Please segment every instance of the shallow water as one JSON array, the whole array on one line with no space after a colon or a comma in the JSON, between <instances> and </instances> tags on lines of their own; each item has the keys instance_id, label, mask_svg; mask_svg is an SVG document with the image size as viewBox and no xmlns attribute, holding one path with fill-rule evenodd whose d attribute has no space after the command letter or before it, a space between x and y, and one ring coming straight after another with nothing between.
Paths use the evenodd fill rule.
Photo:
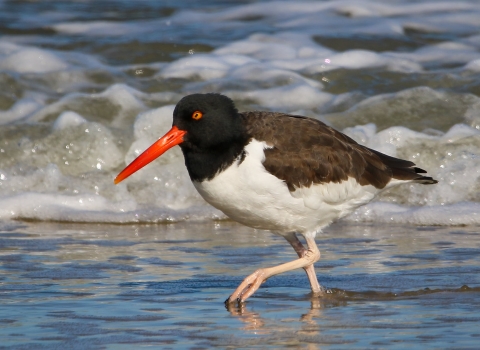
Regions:
<instances>
[{"instance_id":1,"label":"shallow water","mask_svg":"<svg viewBox=\"0 0 480 350\"><path fill-rule=\"evenodd\" d=\"M322 298L310 296L307 278L301 270L270 278L244 305L226 309L223 302L247 274L259 267L271 266L295 258L295 253L283 239L265 232L252 230L228 221L209 223L182 223L167 225L110 225L38 223L4 225L0 231L0 328L1 348L18 349L67 348L71 349L124 348L151 346L165 349L250 348L353 349L376 348L412 349L441 348L474 349L480 340L480 229L476 227L457 228L402 226L383 227L367 224L335 224L317 239L323 257L316 265L319 282L331 292Z\"/></svg>"}]
</instances>

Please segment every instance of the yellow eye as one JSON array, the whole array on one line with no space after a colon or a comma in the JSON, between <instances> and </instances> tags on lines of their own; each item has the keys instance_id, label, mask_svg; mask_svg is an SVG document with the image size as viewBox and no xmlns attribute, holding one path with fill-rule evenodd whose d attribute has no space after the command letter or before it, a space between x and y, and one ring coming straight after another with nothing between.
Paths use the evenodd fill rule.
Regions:
<instances>
[{"instance_id":1,"label":"yellow eye","mask_svg":"<svg viewBox=\"0 0 480 350\"><path fill-rule=\"evenodd\" d=\"M192 119L197 120L201 119L203 117L203 113L199 111L195 111L192 115Z\"/></svg>"}]
</instances>

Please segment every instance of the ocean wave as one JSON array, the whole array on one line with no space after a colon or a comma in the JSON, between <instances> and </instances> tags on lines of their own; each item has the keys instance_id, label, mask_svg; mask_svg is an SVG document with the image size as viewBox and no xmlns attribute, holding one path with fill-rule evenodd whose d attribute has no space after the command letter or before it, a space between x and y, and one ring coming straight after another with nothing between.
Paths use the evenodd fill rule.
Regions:
<instances>
[{"instance_id":1,"label":"ocean wave","mask_svg":"<svg viewBox=\"0 0 480 350\"><path fill-rule=\"evenodd\" d=\"M175 149L119 185L113 186L113 177L129 162L170 128L173 107L183 95L195 92L221 92L233 98L240 110L263 109L304 115L321 120L346 133L361 143L385 153L412 160L440 182L434 186L406 185L381 194L375 202L357 210L346 220L410 223L425 225L478 225L480 170L480 66L478 56L480 45L480 9L474 1L450 2L421 1L417 3L362 1L309 2L301 1L266 2L241 5L187 8L180 5L167 9L152 4L156 18L111 21L104 18L83 18L80 5L78 13L59 12L55 17L48 11L18 18L15 25L35 28L25 34L7 34L0 40L0 219L119 223L225 219L224 215L204 202L191 184L179 148Z\"/></svg>"}]
</instances>

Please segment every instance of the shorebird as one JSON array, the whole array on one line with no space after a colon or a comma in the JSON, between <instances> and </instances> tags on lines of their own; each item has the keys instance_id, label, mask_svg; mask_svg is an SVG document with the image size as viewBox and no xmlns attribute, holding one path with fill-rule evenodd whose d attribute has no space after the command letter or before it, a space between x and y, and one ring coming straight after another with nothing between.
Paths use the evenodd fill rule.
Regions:
<instances>
[{"instance_id":1,"label":"shorebird","mask_svg":"<svg viewBox=\"0 0 480 350\"><path fill-rule=\"evenodd\" d=\"M206 201L223 212L230 218L242 224L258 229L269 230L284 237L298 255L298 259L277 266L259 269L249 275L227 299L226 303L243 302L253 294L268 277L302 267L307 274L313 295L323 295L323 289L318 282L313 264L320 259L320 252L315 242L315 235L335 220L344 217L360 206L369 202L381 191L403 183L434 184L438 182L431 177L423 175L426 171L415 166L413 162L392 157L359 144L349 137L316 119L281 113L255 111L238 113L232 99L220 94L209 93L188 95L180 100L174 109L172 128L122 171L113 182L117 184L176 145L181 147L189 175L196 189ZM298 238L298 233L305 238L306 248Z\"/></svg>"}]
</instances>

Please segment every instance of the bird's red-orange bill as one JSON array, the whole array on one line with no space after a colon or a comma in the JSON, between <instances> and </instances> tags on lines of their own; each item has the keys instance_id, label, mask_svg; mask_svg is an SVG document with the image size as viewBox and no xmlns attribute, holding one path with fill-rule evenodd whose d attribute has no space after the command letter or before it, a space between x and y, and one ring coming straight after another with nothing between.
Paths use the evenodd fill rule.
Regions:
<instances>
[{"instance_id":1,"label":"bird's red-orange bill","mask_svg":"<svg viewBox=\"0 0 480 350\"><path fill-rule=\"evenodd\" d=\"M132 162L123 170L118 174L114 181L115 185L119 183L154 160L160 156L164 153L169 149L183 142L183 137L186 133L186 131L180 130L174 125L166 134L153 144Z\"/></svg>"}]
</instances>

